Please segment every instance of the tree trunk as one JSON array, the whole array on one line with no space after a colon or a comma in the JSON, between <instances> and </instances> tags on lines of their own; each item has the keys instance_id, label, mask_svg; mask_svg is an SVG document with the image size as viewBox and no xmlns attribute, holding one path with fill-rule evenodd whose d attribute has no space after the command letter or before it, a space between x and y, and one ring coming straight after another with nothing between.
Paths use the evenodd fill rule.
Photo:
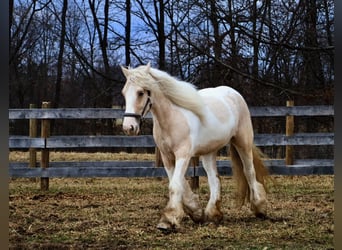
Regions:
<instances>
[{"instance_id":1,"label":"tree trunk","mask_svg":"<svg viewBox=\"0 0 342 250\"><path fill-rule=\"evenodd\" d=\"M125 37L125 65L128 66L129 66L131 62L130 58L130 54L131 32L131 2L130 0L126 0L126 18Z\"/></svg>"},{"instance_id":2,"label":"tree trunk","mask_svg":"<svg viewBox=\"0 0 342 250\"><path fill-rule=\"evenodd\" d=\"M304 56L304 71L305 79L304 83L307 87L311 86L312 88L321 87L324 85L324 78L323 73L320 56L320 52L308 50L303 52ZM317 21L317 11L316 0L305 0L305 34L304 43L305 47L310 48L314 48L318 46Z\"/></svg>"},{"instance_id":3,"label":"tree trunk","mask_svg":"<svg viewBox=\"0 0 342 250\"><path fill-rule=\"evenodd\" d=\"M210 0L210 10L209 17L212 24L213 30L214 39L214 43L213 47L214 53L216 59L219 60L221 59L222 51L222 40L220 34L219 25L219 21L217 12L218 12L216 5L216 1L214 0Z\"/></svg>"},{"instance_id":4,"label":"tree trunk","mask_svg":"<svg viewBox=\"0 0 342 250\"><path fill-rule=\"evenodd\" d=\"M257 0L253 0L252 15L252 19L253 27L252 25L253 37L253 56L252 75L257 78L258 78L259 67L258 63L259 49L259 42L257 38L257 22L258 18L257 7Z\"/></svg>"},{"instance_id":5,"label":"tree trunk","mask_svg":"<svg viewBox=\"0 0 342 250\"><path fill-rule=\"evenodd\" d=\"M9 38L11 38L11 31L13 19L13 7L14 3L13 0L9 0Z\"/></svg>"},{"instance_id":6,"label":"tree trunk","mask_svg":"<svg viewBox=\"0 0 342 250\"><path fill-rule=\"evenodd\" d=\"M159 54L159 69L164 70L165 70L166 66L165 55L165 45L166 41L165 32L165 5L163 0L158 0L159 2L159 15L160 19L159 20L157 30L158 30L158 34Z\"/></svg>"},{"instance_id":7,"label":"tree trunk","mask_svg":"<svg viewBox=\"0 0 342 250\"><path fill-rule=\"evenodd\" d=\"M60 104L60 99L61 85L63 70L63 60L64 48L66 32L66 16L68 5L68 0L63 0L63 4L61 22L61 23L60 44L57 65L57 74L55 86L54 108L58 108Z\"/></svg>"},{"instance_id":8,"label":"tree trunk","mask_svg":"<svg viewBox=\"0 0 342 250\"><path fill-rule=\"evenodd\" d=\"M104 14L103 35L102 33L98 17L97 16L95 5L95 1L93 1L89 0L89 3L93 18L96 31L97 31L102 56L104 71L104 84L103 88L105 95L102 99L100 105L103 106L103 105L108 106L112 106L112 90L110 78L110 69L108 57L107 52L108 41L107 40L108 29L109 11L109 0L105 0L104 9Z\"/></svg>"},{"instance_id":9,"label":"tree trunk","mask_svg":"<svg viewBox=\"0 0 342 250\"><path fill-rule=\"evenodd\" d=\"M238 69L238 61L237 63L238 58L237 56L238 54L236 41L235 34L235 21L233 18L233 13L232 0L229 0L228 3L228 22L230 26L229 34L230 38L231 50L231 64L233 68ZM235 73L231 71L230 74L230 79L232 82L237 81L237 77Z\"/></svg>"},{"instance_id":10,"label":"tree trunk","mask_svg":"<svg viewBox=\"0 0 342 250\"><path fill-rule=\"evenodd\" d=\"M218 11L215 0L210 0L210 2L209 19L212 25L213 31L214 42L213 43L213 48L215 60L214 65L212 71L213 72L212 77L211 77L209 86L214 87L223 84L222 80L224 79L222 76L222 66L220 62L220 61L222 57L222 37L220 33L220 27L219 22Z\"/></svg>"}]
</instances>

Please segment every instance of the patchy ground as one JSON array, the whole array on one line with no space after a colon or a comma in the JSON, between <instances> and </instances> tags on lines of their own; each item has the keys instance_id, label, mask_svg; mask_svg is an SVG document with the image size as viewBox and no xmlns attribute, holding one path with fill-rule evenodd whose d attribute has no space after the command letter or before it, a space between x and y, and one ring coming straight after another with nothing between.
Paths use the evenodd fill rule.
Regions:
<instances>
[{"instance_id":1,"label":"patchy ground","mask_svg":"<svg viewBox=\"0 0 342 250\"><path fill-rule=\"evenodd\" d=\"M298 177L274 176L269 186L269 217L264 220L255 218L246 207L236 209L232 198L234 194L234 182L231 177L222 177L222 208L224 215L224 220L220 226L194 224L187 216L184 220L182 229L177 233L165 235L156 229L160 213L167 201L167 191L168 181L164 178L80 178L50 179L50 190L46 192L39 191L39 183L28 179L15 179L9 181L9 208L10 212L9 225L10 249L333 249L334 223L334 176L304 176ZM209 192L206 178L201 177L198 193L204 206L209 196Z\"/></svg>"}]
</instances>

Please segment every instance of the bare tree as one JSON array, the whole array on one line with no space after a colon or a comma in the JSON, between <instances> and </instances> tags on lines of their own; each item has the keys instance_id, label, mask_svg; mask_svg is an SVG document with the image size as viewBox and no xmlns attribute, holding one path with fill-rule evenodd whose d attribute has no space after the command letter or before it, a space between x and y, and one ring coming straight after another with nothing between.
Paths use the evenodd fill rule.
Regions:
<instances>
[{"instance_id":1,"label":"bare tree","mask_svg":"<svg viewBox=\"0 0 342 250\"><path fill-rule=\"evenodd\" d=\"M305 85L315 87L324 86L324 79L321 62L320 54L315 51L303 51L304 61L304 72L303 74L305 79L303 83ZM318 43L317 20L317 9L316 0L306 0L302 1L305 12L304 17L305 27L304 46L307 47L314 47L312 48L318 47Z\"/></svg>"},{"instance_id":2,"label":"bare tree","mask_svg":"<svg viewBox=\"0 0 342 250\"><path fill-rule=\"evenodd\" d=\"M59 106L61 90L61 85L63 70L63 64L64 48L66 32L66 17L68 6L68 0L63 0L62 14L61 19L61 26L60 41L58 57L57 66L57 75L56 79L55 88L54 107L58 108L57 107Z\"/></svg>"},{"instance_id":3,"label":"bare tree","mask_svg":"<svg viewBox=\"0 0 342 250\"><path fill-rule=\"evenodd\" d=\"M108 41L108 30L109 10L109 0L105 0L103 12L104 14L103 20L104 20L103 24L101 25L98 16L96 9L95 2L97 1L93 0L88 0L89 5L92 15L94 23L95 29L96 29L102 55L103 64L105 73L108 78L110 70L110 69L108 57L107 53ZM104 27L102 31L101 26Z\"/></svg>"},{"instance_id":4,"label":"bare tree","mask_svg":"<svg viewBox=\"0 0 342 250\"><path fill-rule=\"evenodd\" d=\"M10 33L10 52L9 59L10 81L10 105L22 107L26 106L30 103L38 103L43 98L49 97L47 90L49 82L48 76L49 76L47 64L52 61L51 55L54 48L51 45L49 50L44 48L53 27L49 26L49 31L44 24L51 21L52 17L45 14L49 11L47 8L51 1L42 2L32 1L24 1L17 4L15 1L10 16L11 20ZM50 41L54 40L50 36Z\"/></svg>"},{"instance_id":5,"label":"bare tree","mask_svg":"<svg viewBox=\"0 0 342 250\"><path fill-rule=\"evenodd\" d=\"M323 95L323 91L312 92L316 89L333 89L334 35L334 2L330 0L271 1L243 0L229 1L197 0L150 0L126 1L93 0L83 1L79 0L59 1L26 0L16 1L10 0L10 89L12 106L25 106L33 100L38 103L45 99L53 99L56 105L68 105L68 102L61 104L62 97L67 94L66 81L71 81L82 93L76 103L86 106L109 106L112 102L112 97L118 93L122 75L116 71L116 65L145 63L151 60L161 68L203 87L227 84L237 88L254 103L266 103L283 104L287 98L295 96L321 100L317 95ZM64 8L67 2L67 15L63 18Z\"/></svg>"},{"instance_id":6,"label":"bare tree","mask_svg":"<svg viewBox=\"0 0 342 250\"><path fill-rule=\"evenodd\" d=\"M141 19L150 30L155 37L157 41L158 45L158 64L160 69L165 69L165 48L166 44L165 25L165 6L168 1L160 0L153 0L146 3L142 0L138 0L140 1L136 1L140 8L140 11L136 12L136 15L141 18Z\"/></svg>"},{"instance_id":7,"label":"bare tree","mask_svg":"<svg viewBox=\"0 0 342 250\"><path fill-rule=\"evenodd\" d=\"M126 0L126 17L125 36L125 65L128 66L131 64L130 53L131 34L131 2L130 0Z\"/></svg>"}]
</instances>

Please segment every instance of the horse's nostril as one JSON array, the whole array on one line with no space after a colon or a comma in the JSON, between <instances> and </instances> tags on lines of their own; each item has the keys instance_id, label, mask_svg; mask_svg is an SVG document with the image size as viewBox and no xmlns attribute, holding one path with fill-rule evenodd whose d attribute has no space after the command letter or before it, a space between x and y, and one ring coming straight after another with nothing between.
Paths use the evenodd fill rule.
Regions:
<instances>
[{"instance_id":1,"label":"horse's nostril","mask_svg":"<svg viewBox=\"0 0 342 250\"><path fill-rule=\"evenodd\" d=\"M133 131L134 131L134 127L135 126L131 125L130 130Z\"/></svg>"}]
</instances>

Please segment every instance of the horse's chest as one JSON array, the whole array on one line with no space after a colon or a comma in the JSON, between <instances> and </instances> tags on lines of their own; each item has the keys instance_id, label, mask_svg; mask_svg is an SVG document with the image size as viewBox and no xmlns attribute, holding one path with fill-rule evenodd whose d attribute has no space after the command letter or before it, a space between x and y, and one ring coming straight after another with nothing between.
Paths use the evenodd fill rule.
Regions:
<instances>
[{"instance_id":1,"label":"horse's chest","mask_svg":"<svg viewBox=\"0 0 342 250\"><path fill-rule=\"evenodd\" d=\"M177 151L181 149L184 150L184 148L190 148L191 141L189 135L189 133L184 133L184 130L180 129L181 128L167 130L163 129L159 126L154 126L153 131L154 141L155 139L156 144L161 151L166 152L171 152L175 153Z\"/></svg>"},{"instance_id":2,"label":"horse's chest","mask_svg":"<svg viewBox=\"0 0 342 250\"><path fill-rule=\"evenodd\" d=\"M172 142L170 139L170 137L162 134L160 133L154 133L154 139L158 147L162 149L166 149L171 148Z\"/></svg>"}]
</instances>

